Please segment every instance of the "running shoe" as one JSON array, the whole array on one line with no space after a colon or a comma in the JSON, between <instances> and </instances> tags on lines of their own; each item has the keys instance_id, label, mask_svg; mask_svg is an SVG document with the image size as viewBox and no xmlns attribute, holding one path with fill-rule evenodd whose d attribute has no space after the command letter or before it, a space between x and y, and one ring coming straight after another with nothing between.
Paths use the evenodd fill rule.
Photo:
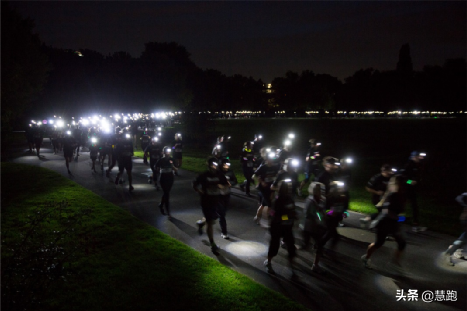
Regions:
<instances>
[{"instance_id":1,"label":"running shoe","mask_svg":"<svg viewBox=\"0 0 467 311\"><path fill-rule=\"evenodd\" d=\"M205 221L202 220L198 220L196 223L198 227L198 231L199 235L202 235L203 233L203 228L205 224Z\"/></svg>"},{"instance_id":2,"label":"running shoe","mask_svg":"<svg viewBox=\"0 0 467 311\"><path fill-rule=\"evenodd\" d=\"M414 226L413 228L412 226L412 231L415 232L423 232L427 230L427 227Z\"/></svg>"},{"instance_id":3,"label":"running shoe","mask_svg":"<svg viewBox=\"0 0 467 311\"><path fill-rule=\"evenodd\" d=\"M444 253L443 258L444 256L443 261L444 261L446 265L450 266L454 266L455 265L453 261L452 260L452 256L446 253Z\"/></svg>"},{"instance_id":4,"label":"running shoe","mask_svg":"<svg viewBox=\"0 0 467 311\"><path fill-rule=\"evenodd\" d=\"M365 268L370 269L372 268L371 265L370 259L367 259L366 253L365 255L361 256L361 260L363 263Z\"/></svg>"},{"instance_id":5,"label":"running shoe","mask_svg":"<svg viewBox=\"0 0 467 311\"><path fill-rule=\"evenodd\" d=\"M216 254L220 251L220 247L218 246L214 243L212 243L211 246L211 251L215 254Z\"/></svg>"},{"instance_id":6,"label":"running shoe","mask_svg":"<svg viewBox=\"0 0 467 311\"><path fill-rule=\"evenodd\" d=\"M463 249L459 249L457 250L456 250L452 256L457 259L464 259L465 261L466 257L462 254L464 253L462 253Z\"/></svg>"},{"instance_id":7,"label":"running shoe","mask_svg":"<svg viewBox=\"0 0 467 311\"><path fill-rule=\"evenodd\" d=\"M363 229L368 229L369 227L369 220L366 218L360 218L360 227Z\"/></svg>"},{"instance_id":8,"label":"running shoe","mask_svg":"<svg viewBox=\"0 0 467 311\"><path fill-rule=\"evenodd\" d=\"M266 268L267 272L271 274L275 274L275 273L270 262L266 259L263 264Z\"/></svg>"},{"instance_id":9,"label":"running shoe","mask_svg":"<svg viewBox=\"0 0 467 311\"><path fill-rule=\"evenodd\" d=\"M166 215L166 214L163 207L163 203L160 203L158 206L160 209L162 215Z\"/></svg>"},{"instance_id":10,"label":"running shoe","mask_svg":"<svg viewBox=\"0 0 467 311\"><path fill-rule=\"evenodd\" d=\"M224 239L230 239L229 235L227 234L225 234L221 233L221 237Z\"/></svg>"}]
</instances>

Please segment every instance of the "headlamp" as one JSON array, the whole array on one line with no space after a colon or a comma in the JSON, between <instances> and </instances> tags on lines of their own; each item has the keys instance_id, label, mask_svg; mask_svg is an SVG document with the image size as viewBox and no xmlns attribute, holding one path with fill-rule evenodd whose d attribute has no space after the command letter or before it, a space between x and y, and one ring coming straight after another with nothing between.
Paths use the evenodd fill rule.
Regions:
<instances>
[{"instance_id":1,"label":"headlamp","mask_svg":"<svg viewBox=\"0 0 467 311\"><path fill-rule=\"evenodd\" d=\"M268 155L268 157L272 159L273 157L274 159L276 154L274 152L270 152Z\"/></svg>"},{"instance_id":2,"label":"headlamp","mask_svg":"<svg viewBox=\"0 0 467 311\"><path fill-rule=\"evenodd\" d=\"M322 144L320 143L316 143L316 146L320 146Z\"/></svg>"},{"instance_id":3,"label":"headlamp","mask_svg":"<svg viewBox=\"0 0 467 311\"><path fill-rule=\"evenodd\" d=\"M291 161L292 166L294 167L298 167L299 163L299 161L295 159Z\"/></svg>"},{"instance_id":4,"label":"headlamp","mask_svg":"<svg viewBox=\"0 0 467 311\"><path fill-rule=\"evenodd\" d=\"M96 143L97 142L97 138L93 137L92 136L91 141L92 143Z\"/></svg>"},{"instance_id":5,"label":"headlamp","mask_svg":"<svg viewBox=\"0 0 467 311\"><path fill-rule=\"evenodd\" d=\"M291 133L289 135L288 133L288 138L293 139L295 138L295 134Z\"/></svg>"},{"instance_id":6,"label":"headlamp","mask_svg":"<svg viewBox=\"0 0 467 311\"><path fill-rule=\"evenodd\" d=\"M71 131L69 131L65 132L69 135L71 135Z\"/></svg>"},{"instance_id":7,"label":"headlamp","mask_svg":"<svg viewBox=\"0 0 467 311\"><path fill-rule=\"evenodd\" d=\"M131 135L127 133L125 136L127 139L131 138Z\"/></svg>"},{"instance_id":8,"label":"headlamp","mask_svg":"<svg viewBox=\"0 0 467 311\"><path fill-rule=\"evenodd\" d=\"M284 143L285 146L290 146L291 145L291 141L290 140L286 140Z\"/></svg>"},{"instance_id":9,"label":"headlamp","mask_svg":"<svg viewBox=\"0 0 467 311\"><path fill-rule=\"evenodd\" d=\"M346 161L345 162L349 164L353 163L353 159L349 158L348 158L344 160Z\"/></svg>"},{"instance_id":10,"label":"headlamp","mask_svg":"<svg viewBox=\"0 0 467 311\"><path fill-rule=\"evenodd\" d=\"M426 155L426 153L420 153L419 156L421 157L425 157Z\"/></svg>"}]
</instances>

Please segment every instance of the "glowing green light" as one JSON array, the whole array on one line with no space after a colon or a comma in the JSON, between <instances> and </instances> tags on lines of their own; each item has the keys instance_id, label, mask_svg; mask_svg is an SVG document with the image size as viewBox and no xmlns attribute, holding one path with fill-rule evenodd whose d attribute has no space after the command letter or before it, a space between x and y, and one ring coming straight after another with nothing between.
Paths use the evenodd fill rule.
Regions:
<instances>
[{"instance_id":1,"label":"glowing green light","mask_svg":"<svg viewBox=\"0 0 467 311\"><path fill-rule=\"evenodd\" d=\"M412 180L408 180L407 183L407 184L411 185L409 184L412 184Z\"/></svg>"},{"instance_id":2,"label":"glowing green light","mask_svg":"<svg viewBox=\"0 0 467 311\"><path fill-rule=\"evenodd\" d=\"M321 222L321 218L319 213L317 212L318 217Z\"/></svg>"}]
</instances>

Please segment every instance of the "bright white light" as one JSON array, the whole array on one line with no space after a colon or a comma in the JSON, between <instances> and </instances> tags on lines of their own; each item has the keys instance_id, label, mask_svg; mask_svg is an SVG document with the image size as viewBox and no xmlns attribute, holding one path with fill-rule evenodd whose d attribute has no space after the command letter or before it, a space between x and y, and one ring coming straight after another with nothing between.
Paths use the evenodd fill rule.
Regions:
<instances>
[{"instance_id":1,"label":"bright white light","mask_svg":"<svg viewBox=\"0 0 467 311\"><path fill-rule=\"evenodd\" d=\"M292 166L297 167L299 165L299 161L295 159L293 160L292 161Z\"/></svg>"},{"instance_id":2,"label":"bright white light","mask_svg":"<svg viewBox=\"0 0 467 311\"><path fill-rule=\"evenodd\" d=\"M338 187L343 187L344 186L344 182L338 181L336 183Z\"/></svg>"},{"instance_id":3,"label":"bright white light","mask_svg":"<svg viewBox=\"0 0 467 311\"><path fill-rule=\"evenodd\" d=\"M424 157L426 156L426 153L420 153L419 156Z\"/></svg>"},{"instance_id":4,"label":"bright white light","mask_svg":"<svg viewBox=\"0 0 467 311\"><path fill-rule=\"evenodd\" d=\"M265 257L268 251L268 246L264 244L256 242L244 241L238 241L240 242L230 243L226 245L226 251L236 256L243 257Z\"/></svg>"},{"instance_id":5,"label":"bright white light","mask_svg":"<svg viewBox=\"0 0 467 311\"><path fill-rule=\"evenodd\" d=\"M288 136L290 139L294 139L295 138L295 134L291 133L292 134L288 134Z\"/></svg>"},{"instance_id":6,"label":"bright white light","mask_svg":"<svg viewBox=\"0 0 467 311\"><path fill-rule=\"evenodd\" d=\"M316 146L320 146L322 144L318 142L317 144L316 142Z\"/></svg>"},{"instance_id":7,"label":"bright white light","mask_svg":"<svg viewBox=\"0 0 467 311\"><path fill-rule=\"evenodd\" d=\"M397 169L393 168L391 169L393 172L397 172Z\"/></svg>"},{"instance_id":8,"label":"bright white light","mask_svg":"<svg viewBox=\"0 0 467 311\"><path fill-rule=\"evenodd\" d=\"M271 152L267 155L271 158L274 158L275 157L275 153L273 152Z\"/></svg>"},{"instance_id":9,"label":"bright white light","mask_svg":"<svg viewBox=\"0 0 467 311\"><path fill-rule=\"evenodd\" d=\"M69 135L71 135L71 131L69 131L65 132Z\"/></svg>"},{"instance_id":10,"label":"bright white light","mask_svg":"<svg viewBox=\"0 0 467 311\"><path fill-rule=\"evenodd\" d=\"M125 136L127 138L131 138L131 135L127 133Z\"/></svg>"},{"instance_id":11,"label":"bright white light","mask_svg":"<svg viewBox=\"0 0 467 311\"><path fill-rule=\"evenodd\" d=\"M91 140L92 143L96 143L97 142L97 138L96 137L92 137Z\"/></svg>"},{"instance_id":12,"label":"bright white light","mask_svg":"<svg viewBox=\"0 0 467 311\"><path fill-rule=\"evenodd\" d=\"M216 145L216 149L220 150L221 148L221 146L220 145Z\"/></svg>"},{"instance_id":13,"label":"bright white light","mask_svg":"<svg viewBox=\"0 0 467 311\"><path fill-rule=\"evenodd\" d=\"M81 121L83 125L87 126L89 123L90 122L86 119L84 119Z\"/></svg>"},{"instance_id":14,"label":"bright white light","mask_svg":"<svg viewBox=\"0 0 467 311\"><path fill-rule=\"evenodd\" d=\"M160 131L161 131L161 127L158 127L157 130Z\"/></svg>"},{"instance_id":15,"label":"bright white light","mask_svg":"<svg viewBox=\"0 0 467 311\"><path fill-rule=\"evenodd\" d=\"M348 157L345 161L345 162L351 164L349 163L353 163L353 159L349 158Z\"/></svg>"},{"instance_id":16,"label":"bright white light","mask_svg":"<svg viewBox=\"0 0 467 311\"><path fill-rule=\"evenodd\" d=\"M284 182L291 182L293 180L289 179L285 179Z\"/></svg>"},{"instance_id":17,"label":"bright white light","mask_svg":"<svg viewBox=\"0 0 467 311\"><path fill-rule=\"evenodd\" d=\"M50 124L54 124L54 120L49 120L48 123Z\"/></svg>"},{"instance_id":18,"label":"bright white light","mask_svg":"<svg viewBox=\"0 0 467 311\"><path fill-rule=\"evenodd\" d=\"M284 143L285 146L290 146L291 145L291 141L290 140L286 140Z\"/></svg>"}]
</instances>

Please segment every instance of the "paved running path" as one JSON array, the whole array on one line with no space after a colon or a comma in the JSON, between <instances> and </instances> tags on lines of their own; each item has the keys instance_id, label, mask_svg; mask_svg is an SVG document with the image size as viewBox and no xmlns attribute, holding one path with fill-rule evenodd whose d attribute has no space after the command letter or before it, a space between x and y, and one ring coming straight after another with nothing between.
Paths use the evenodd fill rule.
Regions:
<instances>
[{"instance_id":1,"label":"paved running path","mask_svg":"<svg viewBox=\"0 0 467 311\"><path fill-rule=\"evenodd\" d=\"M158 207L162 192L156 191L153 185L147 183L147 176L150 172L149 167L143 164L141 159L134 158L133 176L135 191L129 194L127 183L116 186L113 182L117 172L115 168L108 179L98 168L98 173L91 172L91 163L88 152L82 152L78 162L73 162L70 166L73 176L68 176L63 155L53 155L49 145L46 141L42 159L27 152L26 146L18 145L16 154L9 161L39 166L56 171L131 213L138 218L225 265L286 296L314 310L467 310L467 261L459 260L455 267L444 266L441 257L442 251L454 241L455 237L429 231L415 234L406 227L407 247L403 260L404 274L396 273L389 262L396 242L388 242L371 258L375 269L369 270L364 268L360 260L370 242L374 241L374 233L358 228L361 215L351 212L349 218L345 220L346 226L338 229L342 237L334 252L326 251L321 265L327 272L323 275L310 272L313 256L309 251L297 250L297 277L292 278L287 265L287 252L282 248L272 262L276 276L268 275L263 266L268 247L268 231L252 222L257 206L257 198L249 198L237 189L233 189L230 208L227 215L227 222L230 240L222 240L219 225L215 226L215 240L222 249L218 257L211 253L206 234L199 237L195 223L202 216L198 196L191 188L191 182L197 174L180 169L180 177L175 177L175 182L171 192L172 220L160 214ZM436 301L428 303L422 301L422 292L427 291L453 290L457 292L457 301ZM406 295L409 290L418 290L418 301L397 301L396 294L401 288ZM297 229L296 244L300 243L300 236ZM297 202L298 206L303 207L303 202Z\"/></svg>"}]
</instances>

